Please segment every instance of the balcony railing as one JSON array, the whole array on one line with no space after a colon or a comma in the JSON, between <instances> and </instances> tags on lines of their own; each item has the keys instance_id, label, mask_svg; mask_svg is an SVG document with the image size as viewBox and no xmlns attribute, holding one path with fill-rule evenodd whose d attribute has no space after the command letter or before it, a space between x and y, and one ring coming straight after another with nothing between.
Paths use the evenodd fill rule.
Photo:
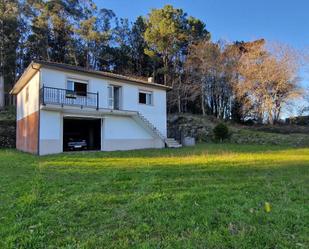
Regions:
<instances>
[{"instance_id":1,"label":"balcony railing","mask_svg":"<svg viewBox=\"0 0 309 249\"><path fill-rule=\"evenodd\" d=\"M82 109L83 107L94 108L99 109L99 93L83 92L78 92L65 89L49 87L48 87L43 86L40 90L40 100L43 105L49 104L65 106L65 105L70 106L80 106Z\"/></svg>"}]
</instances>

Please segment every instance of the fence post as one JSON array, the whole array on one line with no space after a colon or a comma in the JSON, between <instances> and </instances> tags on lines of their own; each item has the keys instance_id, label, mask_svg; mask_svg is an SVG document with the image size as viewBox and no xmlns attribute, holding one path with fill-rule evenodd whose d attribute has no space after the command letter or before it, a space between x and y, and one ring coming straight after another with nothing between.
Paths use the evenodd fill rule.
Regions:
<instances>
[{"instance_id":1,"label":"fence post","mask_svg":"<svg viewBox=\"0 0 309 249\"><path fill-rule=\"evenodd\" d=\"M42 86L42 105L45 105L45 100L44 87L44 83Z\"/></svg>"}]
</instances>

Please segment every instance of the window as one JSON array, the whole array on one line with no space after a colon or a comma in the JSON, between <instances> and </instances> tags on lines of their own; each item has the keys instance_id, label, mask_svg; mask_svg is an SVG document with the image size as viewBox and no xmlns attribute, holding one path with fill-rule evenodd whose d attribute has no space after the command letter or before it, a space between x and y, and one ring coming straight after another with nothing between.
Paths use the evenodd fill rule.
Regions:
<instances>
[{"instance_id":1,"label":"window","mask_svg":"<svg viewBox=\"0 0 309 249\"><path fill-rule=\"evenodd\" d=\"M121 109L122 93L121 87L119 86L109 85L108 88L108 104L109 108L118 110Z\"/></svg>"},{"instance_id":2,"label":"window","mask_svg":"<svg viewBox=\"0 0 309 249\"><path fill-rule=\"evenodd\" d=\"M139 103L142 104L152 105L153 103L153 96L152 92L140 91L139 94Z\"/></svg>"},{"instance_id":3,"label":"window","mask_svg":"<svg viewBox=\"0 0 309 249\"><path fill-rule=\"evenodd\" d=\"M67 81L67 94L73 94L80 96L87 96L87 83L82 81L69 79Z\"/></svg>"}]
</instances>

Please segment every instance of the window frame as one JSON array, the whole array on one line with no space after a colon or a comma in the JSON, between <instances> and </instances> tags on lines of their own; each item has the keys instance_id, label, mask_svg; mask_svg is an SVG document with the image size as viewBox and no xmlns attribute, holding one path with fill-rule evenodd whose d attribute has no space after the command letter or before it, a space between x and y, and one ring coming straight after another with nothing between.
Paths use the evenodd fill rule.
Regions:
<instances>
[{"instance_id":1,"label":"window frame","mask_svg":"<svg viewBox=\"0 0 309 249\"><path fill-rule=\"evenodd\" d=\"M119 85L112 83L108 83L107 88L107 107L110 109L116 110L118 109L115 109L114 102L115 101L114 90L115 87L119 89L119 94L118 98L119 101L118 106L119 104L119 109L120 111L123 107L123 85ZM111 95L109 94L112 93Z\"/></svg>"},{"instance_id":2,"label":"window frame","mask_svg":"<svg viewBox=\"0 0 309 249\"><path fill-rule=\"evenodd\" d=\"M66 80L66 93L67 97L72 98L74 94L75 98L77 96L82 96L86 97L88 94L89 82L88 80L80 79L72 77L67 77ZM77 92L75 90L75 83L85 84L86 86L86 90L85 94L87 95L77 94ZM68 87L68 83L71 82L72 82L72 89L69 89Z\"/></svg>"},{"instance_id":3,"label":"window frame","mask_svg":"<svg viewBox=\"0 0 309 249\"><path fill-rule=\"evenodd\" d=\"M146 90L142 89L139 89L138 92L138 103L141 105L154 106L154 95L153 91ZM141 103L140 100L140 93L142 93L146 95L146 103ZM151 96L150 97L150 103L147 103L147 95Z\"/></svg>"}]
</instances>

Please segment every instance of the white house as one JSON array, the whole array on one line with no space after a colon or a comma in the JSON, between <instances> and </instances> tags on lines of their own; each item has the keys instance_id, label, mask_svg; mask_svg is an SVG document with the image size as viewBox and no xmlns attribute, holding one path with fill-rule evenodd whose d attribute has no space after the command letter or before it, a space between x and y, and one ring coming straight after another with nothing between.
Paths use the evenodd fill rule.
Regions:
<instances>
[{"instance_id":1,"label":"white house","mask_svg":"<svg viewBox=\"0 0 309 249\"><path fill-rule=\"evenodd\" d=\"M82 149L107 151L152 148L175 147L180 146L175 140L167 138L166 115L166 91L171 89L167 86L135 78L105 72L90 70L83 68L64 64L40 61L34 61L28 67L12 89L11 94L17 95L17 111L16 148L23 151L41 155L56 153L78 148Z\"/></svg>"}]
</instances>

